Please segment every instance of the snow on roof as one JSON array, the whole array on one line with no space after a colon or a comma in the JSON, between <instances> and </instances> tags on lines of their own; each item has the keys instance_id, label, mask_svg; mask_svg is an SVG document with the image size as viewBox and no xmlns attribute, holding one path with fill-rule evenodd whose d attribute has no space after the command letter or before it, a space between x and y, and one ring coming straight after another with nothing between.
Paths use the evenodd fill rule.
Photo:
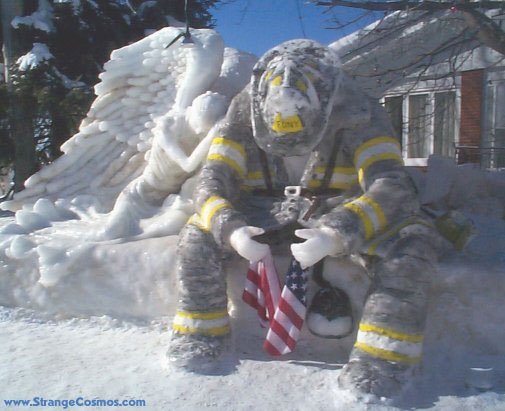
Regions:
<instances>
[{"instance_id":1,"label":"snow on roof","mask_svg":"<svg viewBox=\"0 0 505 411\"><path fill-rule=\"evenodd\" d=\"M445 73L483 68L502 63L503 57L465 34L466 26L460 12L442 11L431 13L421 11L411 12L395 12L368 26L330 44L330 47L338 53L346 70L354 77L358 77L362 85L368 93L377 97L383 95L385 91L404 83L407 78L433 74L439 76ZM497 13L489 13L490 18ZM455 64L449 65L448 60Z\"/></svg>"}]
</instances>

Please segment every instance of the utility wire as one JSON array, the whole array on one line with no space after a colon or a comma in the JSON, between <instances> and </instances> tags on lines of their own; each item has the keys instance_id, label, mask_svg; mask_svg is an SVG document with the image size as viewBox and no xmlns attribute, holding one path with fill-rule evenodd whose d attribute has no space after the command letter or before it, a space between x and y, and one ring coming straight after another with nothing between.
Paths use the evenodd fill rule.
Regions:
<instances>
[{"instance_id":1,"label":"utility wire","mask_svg":"<svg viewBox=\"0 0 505 411\"><path fill-rule=\"evenodd\" d=\"M294 0L296 7L301 30L302 33L304 38L307 38L304 26L303 19L299 2L299 0Z\"/></svg>"}]
</instances>

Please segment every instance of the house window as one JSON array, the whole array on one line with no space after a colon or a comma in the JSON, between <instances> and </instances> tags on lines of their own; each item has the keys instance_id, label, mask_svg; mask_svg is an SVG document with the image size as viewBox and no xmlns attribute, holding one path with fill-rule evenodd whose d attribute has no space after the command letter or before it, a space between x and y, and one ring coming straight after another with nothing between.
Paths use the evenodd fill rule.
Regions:
<instances>
[{"instance_id":1,"label":"house window","mask_svg":"<svg viewBox=\"0 0 505 411\"><path fill-rule=\"evenodd\" d=\"M389 116L395 132L401 139L404 159L408 165L425 165L427 158L432 154L454 157L454 144L457 132L457 93L453 90L444 90L413 94L408 94L401 96L389 96L384 98L384 106Z\"/></svg>"},{"instance_id":2,"label":"house window","mask_svg":"<svg viewBox=\"0 0 505 411\"><path fill-rule=\"evenodd\" d=\"M431 151L430 126L431 114L429 94L420 94L416 95L410 95L408 98L408 133L406 141L407 158L425 158L429 156Z\"/></svg>"},{"instance_id":3,"label":"house window","mask_svg":"<svg viewBox=\"0 0 505 411\"><path fill-rule=\"evenodd\" d=\"M387 112L389 116L394 130L395 136L397 139L398 137L401 143L401 139L403 127L403 96L396 96L392 97L386 97L384 100L384 105Z\"/></svg>"},{"instance_id":4,"label":"house window","mask_svg":"<svg viewBox=\"0 0 505 411\"><path fill-rule=\"evenodd\" d=\"M451 91L452 92L443 92L435 93L434 133L434 141L433 154L450 157L454 157L454 146L455 124L455 113L456 93Z\"/></svg>"}]
</instances>

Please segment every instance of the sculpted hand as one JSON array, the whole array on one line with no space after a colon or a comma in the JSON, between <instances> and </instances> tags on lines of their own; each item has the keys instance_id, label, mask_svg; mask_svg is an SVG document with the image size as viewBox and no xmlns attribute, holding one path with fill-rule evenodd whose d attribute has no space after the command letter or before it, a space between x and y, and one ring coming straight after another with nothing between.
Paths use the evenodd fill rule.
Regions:
<instances>
[{"instance_id":1,"label":"sculpted hand","mask_svg":"<svg viewBox=\"0 0 505 411\"><path fill-rule=\"evenodd\" d=\"M344 247L343 242L339 235L329 228L322 228L320 229L300 229L295 231L295 235L300 238L307 240L302 243L294 244L291 245L291 250L294 257L304 269L313 265L323 258L329 255L337 255L343 252Z\"/></svg>"},{"instance_id":2,"label":"sculpted hand","mask_svg":"<svg viewBox=\"0 0 505 411\"><path fill-rule=\"evenodd\" d=\"M232 232L229 239L230 244L237 252L241 256L247 260L254 262L261 260L270 252L269 245L260 243L251 238L264 233L264 229L251 226L245 226L237 229Z\"/></svg>"}]
</instances>

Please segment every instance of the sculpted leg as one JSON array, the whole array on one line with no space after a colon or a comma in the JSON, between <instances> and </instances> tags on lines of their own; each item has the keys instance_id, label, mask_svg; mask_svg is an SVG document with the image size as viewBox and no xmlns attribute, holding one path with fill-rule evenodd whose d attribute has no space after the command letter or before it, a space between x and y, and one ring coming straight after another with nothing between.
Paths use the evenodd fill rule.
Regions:
<instances>
[{"instance_id":1,"label":"sculpted leg","mask_svg":"<svg viewBox=\"0 0 505 411\"><path fill-rule=\"evenodd\" d=\"M179 295L177 312L173 323L173 334L167 355L172 364L193 371L201 370L213 366L225 350L229 340L230 330L229 318L227 310L226 280L222 262L222 253L211 234L203 231L195 225L187 224L181 232L177 252L176 268L177 274Z\"/></svg>"},{"instance_id":2,"label":"sculpted leg","mask_svg":"<svg viewBox=\"0 0 505 411\"><path fill-rule=\"evenodd\" d=\"M360 324L356 343L351 353L349 362L342 371L339 377L339 384L343 388L381 397L394 397L401 393L417 369L421 361L423 337L427 307L427 294L430 276L433 274L436 255L429 241L421 236L411 236L399 239L385 259L380 262L375 269L378 284L367 299Z\"/></svg>"}]
</instances>

